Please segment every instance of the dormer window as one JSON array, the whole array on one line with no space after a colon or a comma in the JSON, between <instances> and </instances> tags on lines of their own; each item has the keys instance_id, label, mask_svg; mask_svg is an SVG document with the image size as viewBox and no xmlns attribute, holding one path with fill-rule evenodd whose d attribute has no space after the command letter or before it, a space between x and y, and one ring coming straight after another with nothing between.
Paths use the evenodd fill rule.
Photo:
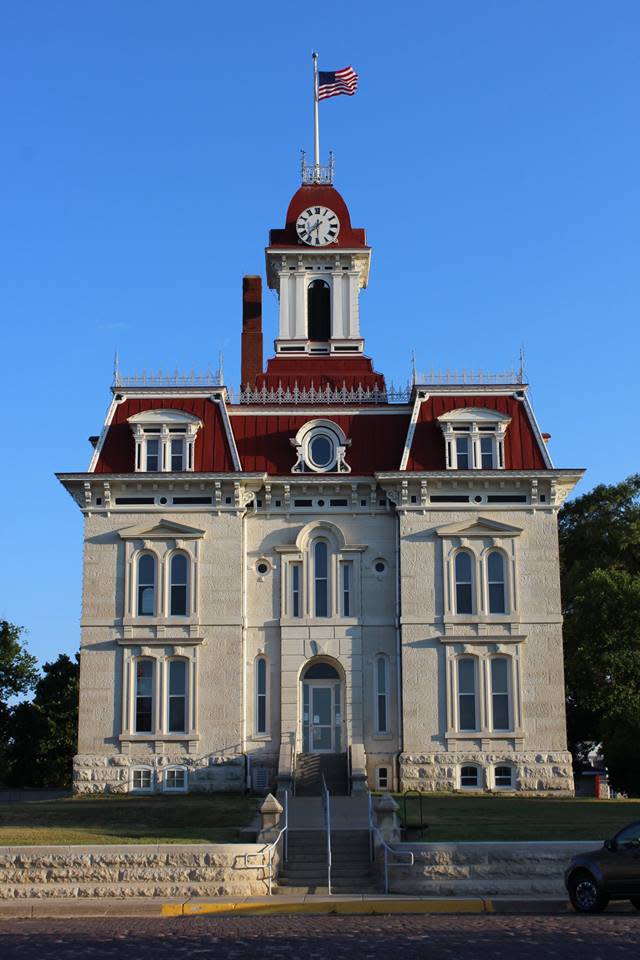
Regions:
<instances>
[{"instance_id":1,"label":"dormer window","mask_svg":"<svg viewBox=\"0 0 640 960\"><path fill-rule=\"evenodd\" d=\"M316 473L333 472L350 472L350 467L345 461L346 449L350 442L337 424L329 420L314 420L305 424L291 441L296 450L297 460L292 469L293 473L312 472Z\"/></svg>"},{"instance_id":2,"label":"dormer window","mask_svg":"<svg viewBox=\"0 0 640 960\"><path fill-rule=\"evenodd\" d=\"M511 421L510 417L497 411L483 408L459 408L438 417L445 441L447 469L468 470L499 470L505 468L504 441L507 427Z\"/></svg>"},{"instance_id":3,"label":"dormer window","mask_svg":"<svg viewBox=\"0 0 640 960\"><path fill-rule=\"evenodd\" d=\"M180 410L162 408L140 412L128 419L133 433L135 444L135 472L190 472L194 470L196 434L203 424L198 418Z\"/></svg>"}]
</instances>

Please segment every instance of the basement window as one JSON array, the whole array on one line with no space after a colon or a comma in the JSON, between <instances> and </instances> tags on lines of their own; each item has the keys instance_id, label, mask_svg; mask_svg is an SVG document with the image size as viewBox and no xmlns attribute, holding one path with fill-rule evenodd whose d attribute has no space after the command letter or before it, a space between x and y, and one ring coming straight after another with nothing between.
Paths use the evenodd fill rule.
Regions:
<instances>
[{"instance_id":1,"label":"basement window","mask_svg":"<svg viewBox=\"0 0 640 960\"><path fill-rule=\"evenodd\" d=\"M153 770L149 767L139 767L131 769L131 777L130 788L132 792L141 793L153 792L154 784L154 779Z\"/></svg>"},{"instance_id":2,"label":"basement window","mask_svg":"<svg viewBox=\"0 0 640 960\"><path fill-rule=\"evenodd\" d=\"M164 771L164 792L183 793L187 791L187 771L185 767L170 767Z\"/></svg>"}]
</instances>

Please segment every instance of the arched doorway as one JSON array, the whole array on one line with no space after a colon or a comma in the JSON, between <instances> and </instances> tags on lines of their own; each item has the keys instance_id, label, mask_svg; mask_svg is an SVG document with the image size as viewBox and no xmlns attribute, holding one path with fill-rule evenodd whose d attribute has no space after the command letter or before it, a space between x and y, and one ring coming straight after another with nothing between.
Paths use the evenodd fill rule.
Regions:
<instances>
[{"instance_id":1,"label":"arched doorway","mask_svg":"<svg viewBox=\"0 0 640 960\"><path fill-rule=\"evenodd\" d=\"M308 332L308 339L314 341L328 341L331 337L331 292L328 282L317 278L309 284L307 294Z\"/></svg>"},{"instance_id":2,"label":"arched doorway","mask_svg":"<svg viewBox=\"0 0 640 960\"><path fill-rule=\"evenodd\" d=\"M343 721L343 704L344 696L341 677L336 668L328 661L314 661L307 667L302 675L302 753L340 753L344 750Z\"/></svg>"}]
</instances>

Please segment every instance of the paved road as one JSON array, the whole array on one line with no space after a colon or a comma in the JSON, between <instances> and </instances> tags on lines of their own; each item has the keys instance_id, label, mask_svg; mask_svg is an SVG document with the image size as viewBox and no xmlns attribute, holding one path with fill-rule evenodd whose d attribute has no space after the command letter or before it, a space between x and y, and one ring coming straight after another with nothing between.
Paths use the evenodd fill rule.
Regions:
<instances>
[{"instance_id":1,"label":"paved road","mask_svg":"<svg viewBox=\"0 0 640 960\"><path fill-rule=\"evenodd\" d=\"M4 960L129 960L141 958L183 960L242 960L246 958L276 960L377 960L386 956L394 960L494 960L540 960L547 957L562 960L611 960L640 957L640 914L610 914L596 917L568 916L419 916L355 917L329 916L241 918L111 919L63 920L13 920L0 922L0 957Z\"/></svg>"}]
</instances>

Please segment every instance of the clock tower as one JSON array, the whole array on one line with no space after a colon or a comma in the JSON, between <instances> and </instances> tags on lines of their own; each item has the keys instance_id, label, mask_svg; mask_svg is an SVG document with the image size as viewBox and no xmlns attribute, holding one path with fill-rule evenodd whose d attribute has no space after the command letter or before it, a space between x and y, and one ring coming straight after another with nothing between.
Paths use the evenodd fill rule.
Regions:
<instances>
[{"instance_id":1,"label":"clock tower","mask_svg":"<svg viewBox=\"0 0 640 960\"><path fill-rule=\"evenodd\" d=\"M266 254L267 284L277 291L279 299L279 330L275 344L276 356L362 355L364 343L360 333L359 310L360 291L367 286L371 251L367 245L364 229L352 227L349 211L342 197L332 184L332 167L323 168L323 180L319 183L316 167L310 176L303 164L303 182L289 204L284 229L271 230Z\"/></svg>"}]
</instances>

